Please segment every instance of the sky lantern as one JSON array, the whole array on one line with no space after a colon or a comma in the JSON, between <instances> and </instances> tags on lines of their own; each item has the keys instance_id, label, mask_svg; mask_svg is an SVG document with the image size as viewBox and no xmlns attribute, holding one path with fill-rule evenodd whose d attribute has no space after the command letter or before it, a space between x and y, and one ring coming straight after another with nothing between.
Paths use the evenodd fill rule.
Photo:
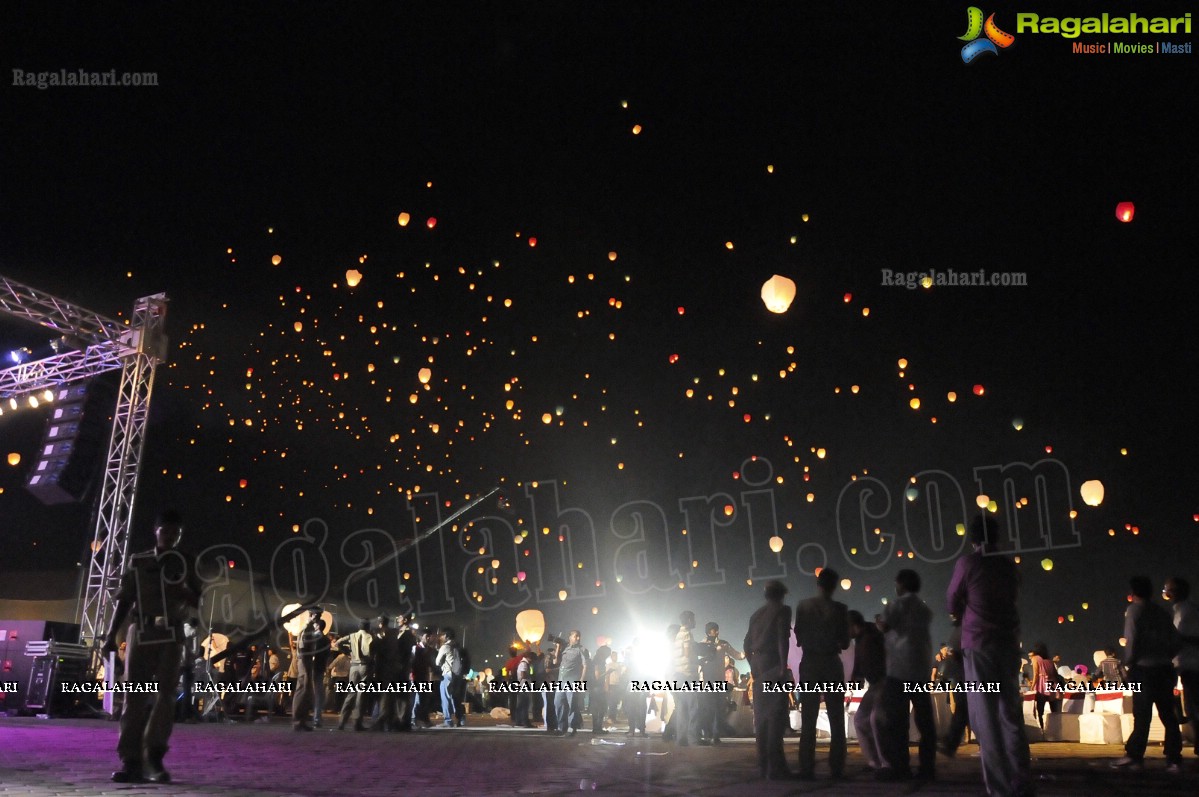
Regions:
<instances>
[{"instance_id":1,"label":"sky lantern","mask_svg":"<svg viewBox=\"0 0 1199 797\"><path fill-rule=\"evenodd\" d=\"M783 539L777 535L771 537L769 541L769 546L772 552L777 554L783 549L784 543Z\"/></svg>"},{"instance_id":2,"label":"sky lantern","mask_svg":"<svg viewBox=\"0 0 1199 797\"><path fill-rule=\"evenodd\" d=\"M796 286L794 282L786 277L776 274L764 283L761 290L761 297L766 307L770 312L778 314L785 313L790 306L796 294Z\"/></svg>"},{"instance_id":3,"label":"sky lantern","mask_svg":"<svg viewBox=\"0 0 1199 797\"><path fill-rule=\"evenodd\" d=\"M418 370L418 379L423 384L428 384L431 379L431 368L425 367Z\"/></svg>"},{"instance_id":4,"label":"sky lantern","mask_svg":"<svg viewBox=\"0 0 1199 797\"><path fill-rule=\"evenodd\" d=\"M909 404L912 410L917 410L921 407L921 402L919 398L914 397L910 400Z\"/></svg>"},{"instance_id":5,"label":"sky lantern","mask_svg":"<svg viewBox=\"0 0 1199 797\"><path fill-rule=\"evenodd\" d=\"M410 223L411 217L408 212L401 212L397 219L399 226L405 227Z\"/></svg>"},{"instance_id":6,"label":"sky lantern","mask_svg":"<svg viewBox=\"0 0 1199 797\"><path fill-rule=\"evenodd\" d=\"M1125 201L1117 204L1115 211L1116 218L1123 223L1128 223L1133 220L1135 213L1135 206L1133 202Z\"/></svg>"},{"instance_id":7,"label":"sky lantern","mask_svg":"<svg viewBox=\"0 0 1199 797\"><path fill-rule=\"evenodd\" d=\"M541 419L544 424L548 424L552 423L553 419L553 415L547 412L543 414Z\"/></svg>"},{"instance_id":8,"label":"sky lantern","mask_svg":"<svg viewBox=\"0 0 1199 797\"><path fill-rule=\"evenodd\" d=\"M905 495L906 499L910 502L914 502L918 497L919 493L916 487L908 487L905 491Z\"/></svg>"},{"instance_id":9,"label":"sky lantern","mask_svg":"<svg viewBox=\"0 0 1199 797\"><path fill-rule=\"evenodd\" d=\"M1048 571L1052 571L1054 564L1052 560L1053 559L1045 558L1040 563L1043 570Z\"/></svg>"},{"instance_id":10,"label":"sky lantern","mask_svg":"<svg viewBox=\"0 0 1199 797\"><path fill-rule=\"evenodd\" d=\"M951 403L956 402L957 398L956 392L950 391L947 395L947 400Z\"/></svg>"},{"instance_id":11,"label":"sky lantern","mask_svg":"<svg viewBox=\"0 0 1199 797\"><path fill-rule=\"evenodd\" d=\"M527 644L534 645L541 641L545 631L545 619L543 614L540 610L530 609L518 613L516 620L516 629L518 637ZM520 575L522 581L524 575L523 570Z\"/></svg>"},{"instance_id":12,"label":"sky lantern","mask_svg":"<svg viewBox=\"0 0 1199 797\"><path fill-rule=\"evenodd\" d=\"M985 391L984 386L980 384L973 385L973 391L974 395L979 396L984 395Z\"/></svg>"},{"instance_id":13,"label":"sky lantern","mask_svg":"<svg viewBox=\"0 0 1199 797\"><path fill-rule=\"evenodd\" d=\"M10 452L7 457L7 461L10 466L16 466L20 463L21 459L21 455L16 452Z\"/></svg>"},{"instance_id":14,"label":"sky lantern","mask_svg":"<svg viewBox=\"0 0 1199 797\"><path fill-rule=\"evenodd\" d=\"M433 229L437 226L437 221L436 217L429 217L426 223L428 229Z\"/></svg>"},{"instance_id":15,"label":"sky lantern","mask_svg":"<svg viewBox=\"0 0 1199 797\"><path fill-rule=\"evenodd\" d=\"M531 247L536 247L537 243L537 237L528 237L528 245Z\"/></svg>"},{"instance_id":16,"label":"sky lantern","mask_svg":"<svg viewBox=\"0 0 1199 797\"><path fill-rule=\"evenodd\" d=\"M1012 422L1013 428L1017 431L1022 431L1024 424L1023 420L1019 418L1015 418Z\"/></svg>"},{"instance_id":17,"label":"sky lantern","mask_svg":"<svg viewBox=\"0 0 1199 797\"><path fill-rule=\"evenodd\" d=\"M908 367L908 360L905 358L901 358L897 362L898 367L901 371Z\"/></svg>"},{"instance_id":18,"label":"sky lantern","mask_svg":"<svg viewBox=\"0 0 1199 797\"><path fill-rule=\"evenodd\" d=\"M976 499L976 505L981 509L986 509L991 501L987 495L979 495Z\"/></svg>"},{"instance_id":19,"label":"sky lantern","mask_svg":"<svg viewBox=\"0 0 1199 797\"><path fill-rule=\"evenodd\" d=\"M841 589L847 591L852 587L852 581L848 578L843 578L840 583Z\"/></svg>"},{"instance_id":20,"label":"sky lantern","mask_svg":"<svg viewBox=\"0 0 1199 797\"><path fill-rule=\"evenodd\" d=\"M1083 483L1080 488L1080 494L1086 504L1093 507L1098 506L1102 503L1104 496L1104 485L1098 480L1090 480Z\"/></svg>"},{"instance_id":21,"label":"sky lantern","mask_svg":"<svg viewBox=\"0 0 1199 797\"><path fill-rule=\"evenodd\" d=\"M642 131L642 126L639 124L635 124L632 128L632 135L639 135Z\"/></svg>"},{"instance_id":22,"label":"sky lantern","mask_svg":"<svg viewBox=\"0 0 1199 797\"><path fill-rule=\"evenodd\" d=\"M357 269L351 269L346 271L345 278L347 286L352 288L357 286L361 281L363 276Z\"/></svg>"},{"instance_id":23,"label":"sky lantern","mask_svg":"<svg viewBox=\"0 0 1199 797\"><path fill-rule=\"evenodd\" d=\"M293 328L297 333L302 331L303 325L301 321L297 321L293 324Z\"/></svg>"},{"instance_id":24,"label":"sky lantern","mask_svg":"<svg viewBox=\"0 0 1199 797\"><path fill-rule=\"evenodd\" d=\"M271 257L271 262L273 266L277 266L281 264L282 260L282 256L276 254Z\"/></svg>"},{"instance_id":25,"label":"sky lantern","mask_svg":"<svg viewBox=\"0 0 1199 797\"><path fill-rule=\"evenodd\" d=\"M559 601L565 601L568 596L568 592L564 589L559 591L558 595Z\"/></svg>"}]
</instances>

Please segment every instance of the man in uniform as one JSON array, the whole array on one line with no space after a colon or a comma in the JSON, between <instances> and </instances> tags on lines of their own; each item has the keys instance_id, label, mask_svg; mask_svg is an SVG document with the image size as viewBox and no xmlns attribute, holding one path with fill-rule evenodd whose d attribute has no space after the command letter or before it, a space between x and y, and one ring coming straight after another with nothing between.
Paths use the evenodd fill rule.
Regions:
<instances>
[{"instance_id":1,"label":"man in uniform","mask_svg":"<svg viewBox=\"0 0 1199 797\"><path fill-rule=\"evenodd\" d=\"M155 528L156 545L153 549L132 556L117 593L115 614L102 648L104 656L116 651L119 632L125 627L127 645L125 681L134 684L157 683L157 694L133 691L126 695L117 750L124 768L112 774L112 780L121 783L148 781L168 784L171 778L162 765L174 722L175 696L183 650L183 621L197 614L201 588L192 559L175 550L182 537L182 521L177 512L167 511L159 516Z\"/></svg>"},{"instance_id":2,"label":"man in uniform","mask_svg":"<svg viewBox=\"0 0 1199 797\"><path fill-rule=\"evenodd\" d=\"M782 602L788 590L781 582L771 581L765 587L766 603L751 616L743 647L753 675L753 693L754 726L760 776L772 780L782 780L790 777L783 750L783 738L787 715L788 700L785 692L763 690L765 682L775 683L793 680L787 663L791 630L791 609Z\"/></svg>"}]
</instances>

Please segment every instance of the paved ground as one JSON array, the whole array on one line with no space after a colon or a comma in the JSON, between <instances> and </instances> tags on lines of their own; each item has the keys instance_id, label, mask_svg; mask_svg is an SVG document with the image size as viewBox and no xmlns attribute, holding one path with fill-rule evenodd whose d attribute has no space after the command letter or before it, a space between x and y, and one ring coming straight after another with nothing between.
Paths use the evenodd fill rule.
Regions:
<instances>
[{"instance_id":1,"label":"paved ground","mask_svg":"<svg viewBox=\"0 0 1199 797\"><path fill-rule=\"evenodd\" d=\"M112 784L108 778L115 765L116 724L100 720L41 720L30 718L0 718L0 797L56 797L60 795L130 795L253 797L370 797L413 793L450 797L457 795L572 794L582 791L654 796L758 794L880 795L983 795L976 745L966 746L956 760L940 759L937 782L928 784L879 784L860 774L838 784L826 780L820 763L816 782L767 783L757 780L752 740L731 740L718 747L678 748L654 738L630 740L621 732L600 737L615 744L602 744L585 731L572 738L552 738L541 732L498 726L491 719L472 716L466 729L437 729L404 734L384 734L325 731L295 734L285 722L249 725L198 724L177 726L167 764L175 780L170 786ZM1194 795L1199 792L1199 774L1166 775L1160 747L1151 747L1147 770L1139 775L1110 772L1108 762L1122 753L1119 747L1043 742L1032 747L1040 795ZM864 763L851 743L848 771L861 774ZM788 756L794 768L797 739L788 738Z\"/></svg>"}]
</instances>

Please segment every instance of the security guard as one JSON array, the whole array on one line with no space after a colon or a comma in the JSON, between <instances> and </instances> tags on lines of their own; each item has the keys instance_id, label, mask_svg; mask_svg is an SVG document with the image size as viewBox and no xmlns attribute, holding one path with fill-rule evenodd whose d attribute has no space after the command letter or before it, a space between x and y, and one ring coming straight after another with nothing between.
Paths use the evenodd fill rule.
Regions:
<instances>
[{"instance_id":1,"label":"security guard","mask_svg":"<svg viewBox=\"0 0 1199 797\"><path fill-rule=\"evenodd\" d=\"M124 768L112 774L112 780L120 783L148 781L169 784L170 777L163 764L174 722L175 699L184 639L183 621L197 616L201 587L193 559L176 550L182 538L183 529L180 515L172 510L160 514L155 526L156 546L151 550L132 556L117 593L115 615L101 650L105 656L116 650L119 632L124 628L127 647L125 681L132 684L157 683L157 694L134 690L126 694L117 751Z\"/></svg>"}]
</instances>

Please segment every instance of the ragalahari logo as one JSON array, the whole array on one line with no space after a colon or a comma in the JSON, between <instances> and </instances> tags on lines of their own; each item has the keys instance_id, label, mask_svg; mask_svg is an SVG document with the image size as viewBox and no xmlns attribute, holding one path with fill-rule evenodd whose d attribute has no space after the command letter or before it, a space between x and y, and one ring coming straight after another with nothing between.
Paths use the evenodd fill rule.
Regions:
<instances>
[{"instance_id":1,"label":"ragalahari logo","mask_svg":"<svg viewBox=\"0 0 1199 797\"><path fill-rule=\"evenodd\" d=\"M969 43L962 48L961 56L964 63L968 64L983 53L998 55L998 49L1006 49L1014 43L1015 37L999 29L994 21L994 13L985 19L980 8L971 6L967 10L967 32L958 39ZM986 38L978 38L984 34Z\"/></svg>"}]
</instances>

